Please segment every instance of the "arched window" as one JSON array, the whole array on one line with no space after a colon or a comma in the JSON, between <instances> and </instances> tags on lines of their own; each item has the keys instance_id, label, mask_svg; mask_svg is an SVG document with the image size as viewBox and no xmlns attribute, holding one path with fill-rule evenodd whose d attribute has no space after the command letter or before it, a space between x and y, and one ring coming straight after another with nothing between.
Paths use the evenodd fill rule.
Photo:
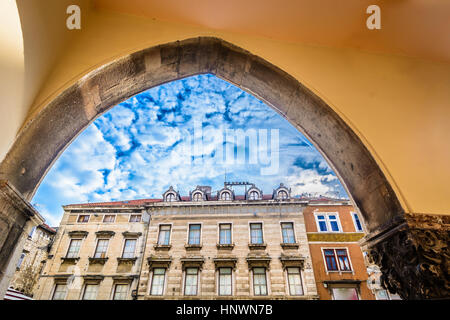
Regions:
<instances>
[{"instance_id":1,"label":"arched window","mask_svg":"<svg viewBox=\"0 0 450 320\"><path fill-rule=\"evenodd\" d=\"M221 196L221 200L231 200L231 193L227 191L226 191L222 193Z\"/></svg>"},{"instance_id":2,"label":"arched window","mask_svg":"<svg viewBox=\"0 0 450 320\"><path fill-rule=\"evenodd\" d=\"M193 201L202 201L203 199L202 194L199 192L195 192L197 193L194 193L192 197Z\"/></svg>"},{"instance_id":3,"label":"arched window","mask_svg":"<svg viewBox=\"0 0 450 320\"><path fill-rule=\"evenodd\" d=\"M166 200L166 201L171 202L176 201L176 197L175 194L171 193L169 193L168 195L167 193Z\"/></svg>"},{"instance_id":4,"label":"arched window","mask_svg":"<svg viewBox=\"0 0 450 320\"><path fill-rule=\"evenodd\" d=\"M286 191L282 190L278 192L278 199L279 199L283 200L288 199L288 195Z\"/></svg>"},{"instance_id":5,"label":"arched window","mask_svg":"<svg viewBox=\"0 0 450 320\"><path fill-rule=\"evenodd\" d=\"M251 191L249 194L249 200L257 200L259 199L259 195L257 191Z\"/></svg>"}]
</instances>

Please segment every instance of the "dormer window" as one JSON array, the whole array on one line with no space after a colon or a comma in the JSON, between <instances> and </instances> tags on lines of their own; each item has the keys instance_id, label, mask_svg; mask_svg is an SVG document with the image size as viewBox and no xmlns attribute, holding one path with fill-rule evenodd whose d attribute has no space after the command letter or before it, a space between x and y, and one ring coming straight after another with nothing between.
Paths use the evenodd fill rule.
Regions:
<instances>
[{"instance_id":1,"label":"dormer window","mask_svg":"<svg viewBox=\"0 0 450 320\"><path fill-rule=\"evenodd\" d=\"M286 191L282 190L278 192L278 199L283 200L284 200L288 199L288 195Z\"/></svg>"},{"instance_id":2,"label":"dormer window","mask_svg":"<svg viewBox=\"0 0 450 320\"><path fill-rule=\"evenodd\" d=\"M202 201L203 199L202 193L201 192L197 192L193 194L192 197L192 201Z\"/></svg>"},{"instance_id":3,"label":"dormer window","mask_svg":"<svg viewBox=\"0 0 450 320\"><path fill-rule=\"evenodd\" d=\"M231 200L231 193L227 191L226 191L222 193L221 196L221 200L223 200L227 201Z\"/></svg>"},{"instance_id":4,"label":"dormer window","mask_svg":"<svg viewBox=\"0 0 450 320\"><path fill-rule=\"evenodd\" d=\"M176 195L173 193L168 193L166 196L166 200L167 202L171 202L176 201Z\"/></svg>"},{"instance_id":5,"label":"dormer window","mask_svg":"<svg viewBox=\"0 0 450 320\"><path fill-rule=\"evenodd\" d=\"M249 194L249 200L257 200L259 199L259 195L257 191L251 191Z\"/></svg>"}]
</instances>

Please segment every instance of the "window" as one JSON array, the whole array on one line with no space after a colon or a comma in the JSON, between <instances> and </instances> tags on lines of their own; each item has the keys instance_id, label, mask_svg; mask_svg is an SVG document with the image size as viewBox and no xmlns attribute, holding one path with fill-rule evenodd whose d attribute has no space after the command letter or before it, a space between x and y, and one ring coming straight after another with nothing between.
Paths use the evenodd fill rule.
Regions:
<instances>
[{"instance_id":1,"label":"window","mask_svg":"<svg viewBox=\"0 0 450 320\"><path fill-rule=\"evenodd\" d=\"M85 300L95 300L97 296L98 290L98 285L96 284L86 284L82 299Z\"/></svg>"},{"instance_id":2,"label":"window","mask_svg":"<svg viewBox=\"0 0 450 320\"><path fill-rule=\"evenodd\" d=\"M78 254L81 246L81 239L72 239L70 243L69 247L66 258L78 258Z\"/></svg>"},{"instance_id":3,"label":"window","mask_svg":"<svg viewBox=\"0 0 450 320\"><path fill-rule=\"evenodd\" d=\"M174 193L169 193L168 195L167 193L166 200L166 201L171 202L176 201L176 197Z\"/></svg>"},{"instance_id":4,"label":"window","mask_svg":"<svg viewBox=\"0 0 450 320\"><path fill-rule=\"evenodd\" d=\"M130 222L141 222L141 215L130 215Z\"/></svg>"},{"instance_id":5,"label":"window","mask_svg":"<svg viewBox=\"0 0 450 320\"><path fill-rule=\"evenodd\" d=\"M126 284L116 284L115 287L114 291L113 300L126 300L127 296L128 289L128 285Z\"/></svg>"},{"instance_id":6,"label":"window","mask_svg":"<svg viewBox=\"0 0 450 320\"><path fill-rule=\"evenodd\" d=\"M27 254L23 252L22 254L21 252L21 255L19 259L16 267L19 268L21 267L21 263L22 264L24 259L26 255Z\"/></svg>"},{"instance_id":7,"label":"window","mask_svg":"<svg viewBox=\"0 0 450 320\"><path fill-rule=\"evenodd\" d=\"M231 234L231 224L220 224L219 227L219 243L222 244L230 244L232 243Z\"/></svg>"},{"instance_id":8,"label":"window","mask_svg":"<svg viewBox=\"0 0 450 320\"><path fill-rule=\"evenodd\" d=\"M257 200L259 199L259 195L257 191L251 191L249 194L249 200Z\"/></svg>"},{"instance_id":9,"label":"window","mask_svg":"<svg viewBox=\"0 0 450 320\"><path fill-rule=\"evenodd\" d=\"M91 216L87 215L79 215L78 218L78 223L87 223L89 221L89 217Z\"/></svg>"},{"instance_id":10,"label":"window","mask_svg":"<svg viewBox=\"0 0 450 320\"><path fill-rule=\"evenodd\" d=\"M357 290L358 289L349 287L347 288L332 288L333 298L335 300L359 300Z\"/></svg>"},{"instance_id":11,"label":"window","mask_svg":"<svg viewBox=\"0 0 450 320\"><path fill-rule=\"evenodd\" d=\"M109 239L99 239L97 243L97 246L95 251L94 258L106 258L106 254L109 242Z\"/></svg>"},{"instance_id":12,"label":"window","mask_svg":"<svg viewBox=\"0 0 450 320\"><path fill-rule=\"evenodd\" d=\"M153 270L153 274L151 286L151 295L163 295L164 290L165 274L166 269L164 268L154 268Z\"/></svg>"},{"instance_id":13,"label":"window","mask_svg":"<svg viewBox=\"0 0 450 320\"><path fill-rule=\"evenodd\" d=\"M288 195L286 191L282 190L278 192L278 199L284 200L288 199Z\"/></svg>"},{"instance_id":14,"label":"window","mask_svg":"<svg viewBox=\"0 0 450 320\"><path fill-rule=\"evenodd\" d=\"M341 231L337 214L317 214L316 216L316 220L319 232L339 232Z\"/></svg>"},{"instance_id":15,"label":"window","mask_svg":"<svg viewBox=\"0 0 450 320\"><path fill-rule=\"evenodd\" d=\"M363 232L363 229L362 224L357 213L352 213L355 226L355 230L358 232Z\"/></svg>"},{"instance_id":16,"label":"window","mask_svg":"<svg viewBox=\"0 0 450 320\"><path fill-rule=\"evenodd\" d=\"M103 221L103 222L107 222L111 223L115 221L115 215L105 215Z\"/></svg>"},{"instance_id":17,"label":"window","mask_svg":"<svg viewBox=\"0 0 450 320\"><path fill-rule=\"evenodd\" d=\"M293 223L281 223L282 235L283 239L283 243L295 243L295 238L293 226Z\"/></svg>"},{"instance_id":18,"label":"window","mask_svg":"<svg viewBox=\"0 0 450 320\"><path fill-rule=\"evenodd\" d=\"M232 295L232 269L228 267L222 267L224 268L219 268L219 280L218 282L219 290L218 294L222 296L227 295Z\"/></svg>"},{"instance_id":19,"label":"window","mask_svg":"<svg viewBox=\"0 0 450 320\"><path fill-rule=\"evenodd\" d=\"M267 295L267 284L266 273L266 269L262 267L256 267L258 268L253 268L253 283L254 295Z\"/></svg>"},{"instance_id":20,"label":"window","mask_svg":"<svg viewBox=\"0 0 450 320\"><path fill-rule=\"evenodd\" d=\"M192 245L199 245L200 243L201 224L192 224L190 225L189 226L189 234L188 243Z\"/></svg>"},{"instance_id":21,"label":"window","mask_svg":"<svg viewBox=\"0 0 450 320\"><path fill-rule=\"evenodd\" d=\"M223 192L221 195L221 200L231 200L231 193L229 192Z\"/></svg>"},{"instance_id":22,"label":"window","mask_svg":"<svg viewBox=\"0 0 450 320\"><path fill-rule=\"evenodd\" d=\"M251 240L251 244L262 244L263 242L263 236L262 227L262 223L252 223L250 224Z\"/></svg>"},{"instance_id":23,"label":"window","mask_svg":"<svg viewBox=\"0 0 450 320\"><path fill-rule=\"evenodd\" d=\"M28 236L28 237L32 238L34 234L37 227L38 226L34 226L31 230Z\"/></svg>"},{"instance_id":24,"label":"window","mask_svg":"<svg viewBox=\"0 0 450 320\"><path fill-rule=\"evenodd\" d=\"M64 300L66 295L66 288L67 290L66 284L57 284L56 283L55 288L53 295L52 300Z\"/></svg>"},{"instance_id":25,"label":"window","mask_svg":"<svg viewBox=\"0 0 450 320\"><path fill-rule=\"evenodd\" d=\"M134 258L135 255L136 239L126 239L124 244L124 248L122 256L122 258Z\"/></svg>"},{"instance_id":26,"label":"window","mask_svg":"<svg viewBox=\"0 0 450 320\"><path fill-rule=\"evenodd\" d=\"M328 271L351 271L350 261L349 260L347 252L347 249L324 249L324 255L327 268Z\"/></svg>"},{"instance_id":27,"label":"window","mask_svg":"<svg viewBox=\"0 0 450 320\"><path fill-rule=\"evenodd\" d=\"M197 295L198 279L198 268L186 268L185 274L185 295Z\"/></svg>"},{"instance_id":28,"label":"window","mask_svg":"<svg viewBox=\"0 0 450 320\"><path fill-rule=\"evenodd\" d=\"M158 240L158 244L161 245L169 245L170 241L170 237L171 227L170 225L160 225L159 235Z\"/></svg>"},{"instance_id":29,"label":"window","mask_svg":"<svg viewBox=\"0 0 450 320\"><path fill-rule=\"evenodd\" d=\"M296 267L288 267L287 270L288 279L289 291L290 295L303 295L302 281L301 280L300 268Z\"/></svg>"},{"instance_id":30,"label":"window","mask_svg":"<svg viewBox=\"0 0 450 320\"><path fill-rule=\"evenodd\" d=\"M195 193L194 193L192 197L193 199L193 201L201 201L203 200L202 193L198 192L197 192Z\"/></svg>"}]
</instances>

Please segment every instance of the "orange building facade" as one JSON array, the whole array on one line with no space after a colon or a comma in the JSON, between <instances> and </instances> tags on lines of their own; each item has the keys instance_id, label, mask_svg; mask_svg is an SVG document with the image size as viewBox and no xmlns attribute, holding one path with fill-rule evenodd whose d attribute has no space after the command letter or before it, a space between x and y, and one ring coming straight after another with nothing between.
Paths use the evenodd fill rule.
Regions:
<instances>
[{"instance_id":1,"label":"orange building facade","mask_svg":"<svg viewBox=\"0 0 450 320\"><path fill-rule=\"evenodd\" d=\"M321 300L342 299L355 299L374 300L375 296L367 285L368 275L363 253L358 242L364 235L364 227L362 221L353 206L346 202L339 204L324 201L320 201L305 208L304 213L305 224L318 293Z\"/></svg>"}]
</instances>

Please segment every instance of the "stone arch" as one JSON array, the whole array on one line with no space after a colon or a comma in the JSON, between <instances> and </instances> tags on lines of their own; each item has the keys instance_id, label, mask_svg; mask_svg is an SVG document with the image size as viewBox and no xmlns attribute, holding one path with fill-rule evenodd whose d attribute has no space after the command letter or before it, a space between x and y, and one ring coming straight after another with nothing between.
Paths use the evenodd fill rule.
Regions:
<instances>
[{"instance_id":1,"label":"stone arch","mask_svg":"<svg viewBox=\"0 0 450 320\"><path fill-rule=\"evenodd\" d=\"M99 116L117 104L138 93L161 84L194 75L209 73L223 79L256 96L274 109L294 125L315 145L332 167L347 190L355 205L359 209L369 231L373 232L397 220L402 221L404 213L395 193L383 173L370 153L359 138L331 107L311 91L291 76L268 62L242 49L220 39L209 37L199 37L156 46L125 56L95 70L83 77L56 97L33 120L26 124L0 166L0 175L18 189L26 199L30 200L47 172L54 162L77 135Z\"/></svg>"}]
</instances>

